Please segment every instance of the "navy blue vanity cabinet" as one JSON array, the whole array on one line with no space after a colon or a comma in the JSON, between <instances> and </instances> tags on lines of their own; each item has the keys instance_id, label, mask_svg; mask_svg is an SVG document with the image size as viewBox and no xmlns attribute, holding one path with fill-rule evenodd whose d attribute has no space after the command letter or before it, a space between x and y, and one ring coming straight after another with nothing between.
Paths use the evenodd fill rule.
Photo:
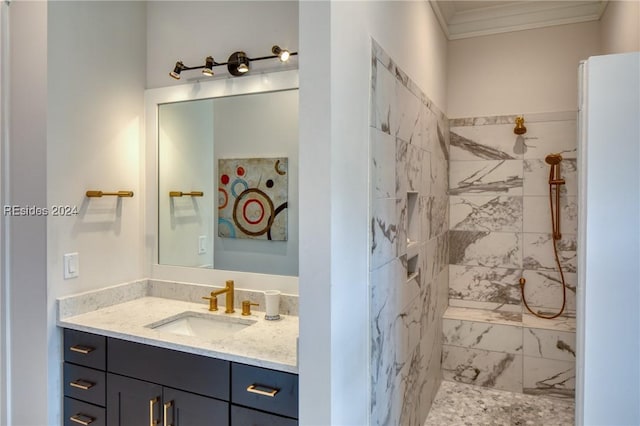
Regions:
<instances>
[{"instance_id":1,"label":"navy blue vanity cabinet","mask_svg":"<svg viewBox=\"0 0 640 426\"><path fill-rule=\"evenodd\" d=\"M229 387L230 363L223 360L116 339L109 338L107 358L107 418L109 426L136 426L150 424L163 424L175 426L229 426Z\"/></svg>"},{"instance_id":2,"label":"navy blue vanity cabinet","mask_svg":"<svg viewBox=\"0 0 640 426\"><path fill-rule=\"evenodd\" d=\"M298 426L298 375L247 365L194 354L65 329L65 366L64 370L65 390L65 426L133 426L148 425L197 426Z\"/></svg>"},{"instance_id":3,"label":"navy blue vanity cabinet","mask_svg":"<svg viewBox=\"0 0 640 426\"><path fill-rule=\"evenodd\" d=\"M298 420L284 417L268 413L239 406L233 405L231 407L231 426L298 426Z\"/></svg>"},{"instance_id":4,"label":"navy blue vanity cabinet","mask_svg":"<svg viewBox=\"0 0 640 426\"><path fill-rule=\"evenodd\" d=\"M161 424L177 426L225 426L229 425L228 414L228 403L199 395L140 380L109 373L107 379L109 389L107 403L107 417L109 426L137 426L151 424Z\"/></svg>"},{"instance_id":5,"label":"navy blue vanity cabinet","mask_svg":"<svg viewBox=\"0 0 640 426\"><path fill-rule=\"evenodd\" d=\"M161 424L162 416L162 386L152 383L109 373L107 376L107 385L109 390L107 397L107 413L108 425L113 426L137 426L151 424Z\"/></svg>"},{"instance_id":6,"label":"navy blue vanity cabinet","mask_svg":"<svg viewBox=\"0 0 640 426\"><path fill-rule=\"evenodd\" d=\"M64 355L63 388L64 392L63 425L68 426L88 425L97 426L106 426L106 412L105 408L106 400L106 338L103 336L65 329L63 335Z\"/></svg>"},{"instance_id":7,"label":"navy blue vanity cabinet","mask_svg":"<svg viewBox=\"0 0 640 426\"><path fill-rule=\"evenodd\" d=\"M241 405L254 411L258 410L293 419L298 419L298 376L294 374L236 363L232 363L231 403L235 405ZM239 426L244 423L235 420L232 410L232 426ZM257 425L269 425L276 424L271 421L251 423ZM244 411L235 417L246 417L251 413ZM289 424L284 417L280 424Z\"/></svg>"}]
</instances>

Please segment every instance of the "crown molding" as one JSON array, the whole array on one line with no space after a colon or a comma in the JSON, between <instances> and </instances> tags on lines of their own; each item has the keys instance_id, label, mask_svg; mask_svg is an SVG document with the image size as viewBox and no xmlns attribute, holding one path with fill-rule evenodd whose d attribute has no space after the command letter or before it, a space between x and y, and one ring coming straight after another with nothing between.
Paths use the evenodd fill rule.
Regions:
<instances>
[{"instance_id":1,"label":"crown molding","mask_svg":"<svg viewBox=\"0 0 640 426\"><path fill-rule=\"evenodd\" d=\"M438 0L429 0L443 31L449 40L453 40L537 28L598 20L606 8L607 0L572 1L539 1L534 0L506 1L500 5L495 5L492 1L490 6L473 8L468 10L457 10L454 1Z\"/></svg>"}]
</instances>

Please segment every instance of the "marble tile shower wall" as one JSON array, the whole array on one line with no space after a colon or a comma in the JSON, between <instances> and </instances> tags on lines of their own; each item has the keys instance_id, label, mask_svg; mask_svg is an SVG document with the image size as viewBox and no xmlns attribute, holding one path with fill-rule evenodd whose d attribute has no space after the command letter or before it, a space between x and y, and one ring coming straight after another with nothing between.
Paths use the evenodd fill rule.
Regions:
<instances>
[{"instance_id":1,"label":"marble tile shower wall","mask_svg":"<svg viewBox=\"0 0 640 426\"><path fill-rule=\"evenodd\" d=\"M442 316L447 307L448 291L448 153L449 149L448 120L444 115L375 42L373 41L370 131L370 197L371 201L370 234L371 396L371 425L423 425L441 380Z\"/></svg>"},{"instance_id":2,"label":"marble tile shower wall","mask_svg":"<svg viewBox=\"0 0 640 426\"><path fill-rule=\"evenodd\" d=\"M573 318L553 322L535 319L522 308L519 282L520 276L526 279L525 294L531 308L548 314L559 310L562 303L562 288L553 253L548 190L549 167L543 160L548 153L562 153L562 174L566 182L561 191L561 215L562 237L558 244L560 261L564 268L567 287L567 317L575 315L577 206L576 150L577 142L575 112L525 116L528 132L520 139L513 132L515 116L487 117L450 120L450 223L449 310L445 318L443 368L445 378L519 392L565 397L573 396L575 369L575 330Z\"/></svg>"},{"instance_id":3,"label":"marble tile shower wall","mask_svg":"<svg viewBox=\"0 0 640 426\"><path fill-rule=\"evenodd\" d=\"M561 222L562 238L557 245L567 284L567 306L569 314L575 311L576 269L577 198L576 152L577 140L575 114L558 114L556 122L550 114L544 122L525 122L528 130L521 141L513 132L513 116L451 120L450 203L450 306L457 306L523 312L518 281L522 275L526 280L526 292L528 305L550 312L555 312L561 307L562 299L560 280L553 254L549 205L549 167L543 160L548 153L561 153L564 159L561 164L563 177L567 182L561 189Z\"/></svg>"}]
</instances>

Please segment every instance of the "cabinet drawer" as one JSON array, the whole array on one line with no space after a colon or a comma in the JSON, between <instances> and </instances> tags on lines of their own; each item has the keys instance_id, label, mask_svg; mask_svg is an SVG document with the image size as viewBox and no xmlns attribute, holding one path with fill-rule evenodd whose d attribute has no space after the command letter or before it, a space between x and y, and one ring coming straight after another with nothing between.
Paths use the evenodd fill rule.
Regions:
<instances>
[{"instance_id":1,"label":"cabinet drawer","mask_svg":"<svg viewBox=\"0 0 640 426\"><path fill-rule=\"evenodd\" d=\"M298 375L241 364L232 363L232 372L231 399L232 403L246 406L268 412L295 418L298 418Z\"/></svg>"},{"instance_id":2,"label":"cabinet drawer","mask_svg":"<svg viewBox=\"0 0 640 426\"><path fill-rule=\"evenodd\" d=\"M74 330L64 329L64 359L66 361L97 369L104 370L106 366L106 338L102 336Z\"/></svg>"},{"instance_id":3,"label":"cabinet drawer","mask_svg":"<svg viewBox=\"0 0 640 426\"><path fill-rule=\"evenodd\" d=\"M115 339L108 338L108 371L119 374L204 395L229 401L230 362L183 352Z\"/></svg>"},{"instance_id":4,"label":"cabinet drawer","mask_svg":"<svg viewBox=\"0 0 640 426\"><path fill-rule=\"evenodd\" d=\"M298 421L294 419L283 417L233 405L231 406L231 426L298 426Z\"/></svg>"},{"instance_id":5,"label":"cabinet drawer","mask_svg":"<svg viewBox=\"0 0 640 426\"><path fill-rule=\"evenodd\" d=\"M105 372L72 364L65 363L64 368L64 395L70 397L101 406L105 406L106 382Z\"/></svg>"},{"instance_id":6,"label":"cabinet drawer","mask_svg":"<svg viewBox=\"0 0 640 426\"><path fill-rule=\"evenodd\" d=\"M105 409L94 405L73 399L69 397L64 397L64 426L106 426L105 415Z\"/></svg>"}]
</instances>

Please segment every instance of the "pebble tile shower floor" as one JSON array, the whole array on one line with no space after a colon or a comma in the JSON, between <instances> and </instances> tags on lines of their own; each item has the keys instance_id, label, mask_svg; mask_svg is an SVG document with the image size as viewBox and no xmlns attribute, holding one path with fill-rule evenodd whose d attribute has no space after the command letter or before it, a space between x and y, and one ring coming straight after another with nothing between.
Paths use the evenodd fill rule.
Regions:
<instances>
[{"instance_id":1,"label":"pebble tile shower floor","mask_svg":"<svg viewBox=\"0 0 640 426\"><path fill-rule=\"evenodd\" d=\"M478 426L482 425L527 426L574 426L574 400L566 400L515 393L447 381L443 381L438 391L427 419L424 426Z\"/></svg>"}]
</instances>

